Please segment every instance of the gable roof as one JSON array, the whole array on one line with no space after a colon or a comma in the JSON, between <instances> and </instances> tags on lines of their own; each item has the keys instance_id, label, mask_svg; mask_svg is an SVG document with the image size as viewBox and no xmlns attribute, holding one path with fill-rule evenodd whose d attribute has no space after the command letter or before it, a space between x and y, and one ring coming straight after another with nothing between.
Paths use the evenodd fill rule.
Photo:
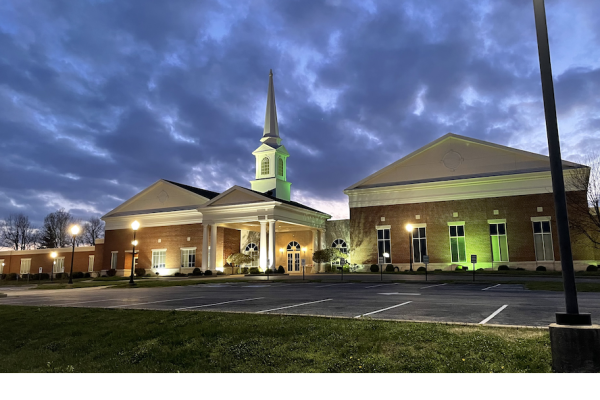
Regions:
<instances>
[{"instance_id":1,"label":"gable roof","mask_svg":"<svg viewBox=\"0 0 600 400\"><path fill-rule=\"evenodd\" d=\"M218 196L220 193L207 190L187 185L175 182L169 180L165 180L165 181L196 194L197 194L210 200Z\"/></svg>"},{"instance_id":2,"label":"gable roof","mask_svg":"<svg viewBox=\"0 0 600 400\"><path fill-rule=\"evenodd\" d=\"M420 148L347 188L346 191L359 188L393 186L416 183L462 179L477 177L492 176L548 171L550 170L549 156L542 155L452 133L449 133ZM463 158L461 154L451 147L445 148L441 145L446 142L453 143L471 153L468 159ZM563 169L580 168L585 168L586 166L563 160ZM488 157L477 157L473 151L475 147ZM445 163L445 157L455 158L449 164L456 163L456 168ZM441 168L442 162L447 169ZM502 162L494 164L497 160ZM459 168L462 163L466 164Z\"/></svg>"}]
</instances>

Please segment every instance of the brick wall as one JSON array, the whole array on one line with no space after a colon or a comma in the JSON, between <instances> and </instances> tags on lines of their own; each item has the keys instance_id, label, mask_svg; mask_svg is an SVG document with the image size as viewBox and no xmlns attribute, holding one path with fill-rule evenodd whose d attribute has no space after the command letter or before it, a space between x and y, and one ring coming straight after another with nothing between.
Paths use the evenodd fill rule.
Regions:
<instances>
[{"instance_id":1,"label":"brick wall","mask_svg":"<svg viewBox=\"0 0 600 400\"><path fill-rule=\"evenodd\" d=\"M494 263L501 264L535 263L535 250L531 217L551 216L551 220L554 256L556 261L560 260L553 199L552 194L541 194L483 199L458 200L454 201L354 208L350 208L350 238L352 245L352 262L359 264L377 263L377 225L391 225L391 257L394 264L409 263L409 236L405 229L406 224L427 223L427 245L431 263L450 266L451 262L448 221L465 221L465 236L467 259L472 253L478 256L478 266L486 267L492 262L488 219L506 219L506 223L509 263ZM573 240L573 249L574 259L582 261L580 266L600 257L598 252L584 242ZM537 207L542 207L543 211L538 212ZM539 262L540 265L553 263ZM458 217L453 217L453 213L458 213ZM420 215L420 219L416 219L416 215Z\"/></svg>"},{"instance_id":2,"label":"brick wall","mask_svg":"<svg viewBox=\"0 0 600 400\"><path fill-rule=\"evenodd\" d=\"M57 257L64 257L64 261L65 273L70 271L72 252L72 248L62 248L60 249L48 249L32 250L4 252L0 252L0 260L4 260L5 265L3 269L3 274L14 273L20 274L21 259L31 259L30 274L37 274L41 266L43 273L52 273L53 261L50 255L54 251L58 252ZM73 261L73 272L88 272L89 255L94 255L94 249L88 247L83 252L81 248L75 248L75 255Z\"/></svg>"}]
</instances>

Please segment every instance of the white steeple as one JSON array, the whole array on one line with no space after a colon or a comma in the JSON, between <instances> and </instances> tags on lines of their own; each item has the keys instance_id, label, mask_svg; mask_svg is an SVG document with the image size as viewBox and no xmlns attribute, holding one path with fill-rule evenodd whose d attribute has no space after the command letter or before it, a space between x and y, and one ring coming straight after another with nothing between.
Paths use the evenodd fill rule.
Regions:
<instances>
[{"instance_id":1,"label":"white steeple","mask_svg":"<svg viewBox=\"0 0 600 400\"><path fill-rule=\"evenodd\" d=\"M290 155L282 144L279 134L273 79L273 74L271 69L269 76L269 83L264 127L261 146L252 153L256 159L256 180L251 181L251 188L262 193L272 191L272 195L280 199L290 201L290 189L291 183L286 181L286 173L287 159Z\"/></svg>"}]
</instances>

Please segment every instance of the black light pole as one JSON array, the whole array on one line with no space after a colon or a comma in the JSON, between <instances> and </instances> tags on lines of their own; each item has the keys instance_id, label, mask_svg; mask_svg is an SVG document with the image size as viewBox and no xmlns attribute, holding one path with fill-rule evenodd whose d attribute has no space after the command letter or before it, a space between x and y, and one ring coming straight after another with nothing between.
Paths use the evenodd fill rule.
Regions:
<instances>
[{"instance_id":1,"label":"black light pole","mask_svg":"<svg viewBox=\"0 0 600 400\"><path fill-rule=\"evenodd\" d=\"M579 312L571 246L562 164L552 75L544 0L533 0L542 86L543 97L552 182L559 243L562 272L566 304L566 313L556 313L556 320L558 324L567 325L591 325L591 315L587 313L581 315Z\"/></svg>"},{"instance_id":2,"label":"black light pole","mask_svg":"<svg viewBox=\"0 0 600 400\"><path fill-rule=\"evenodd\" d=\"M133 244L132 254L131 271L129 283L131 285L135 285L134 279L134 275L135 253L135 248L137 244L136 235L136 233L140 225L138 221L134 221L131 225L133 232L133 237L132 246Z\"/></svg>"},{"instance_id":3,"label":"black light pole","mask_svg":"<svg viewBox=\"0 0 600 400\"><path fill-rule=\"evenodd\" d=\"M56 262L55 259L57 257L57 253L56 252L52 252L51 255L51 259L52 257L53 261L50 273L50 278L51 282L53 281L53 277L55 265Z\"/></svg>"},{"instance_id":4,"label":"black light pole","mask_svg":"<svg viewBox=\"0 0 600 400\"><path fill-rule=\"evenodd\" d=\"M407 233L408 231L409 246L410 268L410 272L413 272L413 257L412 250L413 252L412 239L412 234L413 228L411 224L407 224L406 227Z\"/></svg>"},{"instance_id":5,"label":"black light pole","mask_svg":"<svg viewBox=\"0 0 600 400\"><path fill-rule=\"evenodd\" d=\"M76 237L80 230L79 226L74 224L71 228L72 238L72 254L70 271L68 284L72 284L73 282L72 278L73 272L74 251L75 245Z\"/></svg>"}]
</instances>

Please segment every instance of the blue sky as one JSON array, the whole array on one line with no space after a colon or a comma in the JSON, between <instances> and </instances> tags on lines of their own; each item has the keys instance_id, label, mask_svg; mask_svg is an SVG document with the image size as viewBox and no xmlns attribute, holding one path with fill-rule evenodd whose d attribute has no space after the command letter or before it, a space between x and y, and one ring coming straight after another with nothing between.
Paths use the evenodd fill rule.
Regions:
<instances>
[{"instance_id":1,"label":"blue sky","mask_svg":"<svg viewBox=\"0 0 600 400\"><path fill-rule=\"evenodd\" d=\"M219 192L235 184L248 187L254 173L253 150L258 147L264 120L269 69L273 68L281 137L289 153L288 178L292 183L292 199L342 218L348 215L347 199L342 189L448 132L452 132L544 154L547 150L532 2L528 0L496 1L267 1L167 1L91 0L69 1L4 0L0 4L0 217L23 211L39 225L46 214L63 206L79 217L100 216L162 177ZM546 0L546 4L563 158L576 161L600 149L600 2Z\"/></svg>"}]
</instances>

